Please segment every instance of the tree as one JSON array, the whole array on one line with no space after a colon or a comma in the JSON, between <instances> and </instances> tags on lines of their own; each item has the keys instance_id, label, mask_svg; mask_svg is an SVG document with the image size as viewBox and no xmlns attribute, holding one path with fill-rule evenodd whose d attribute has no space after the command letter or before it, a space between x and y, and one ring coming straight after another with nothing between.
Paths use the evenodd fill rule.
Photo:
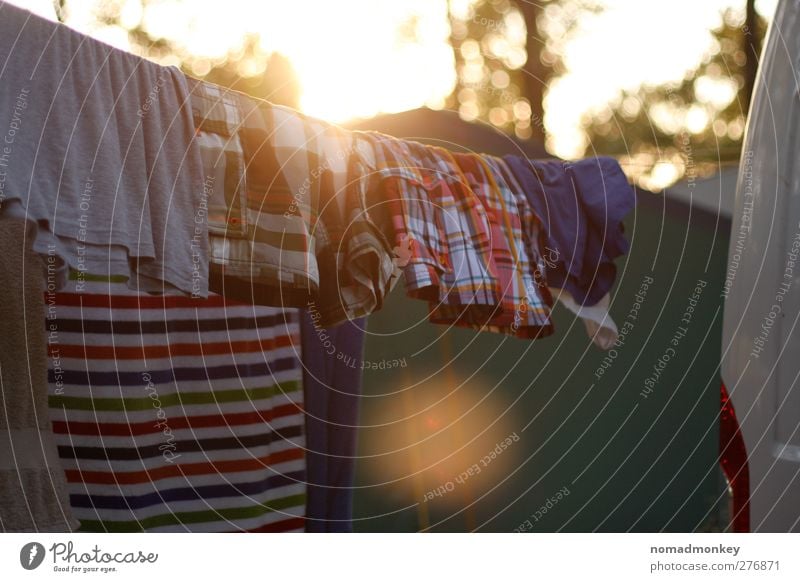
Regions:
<instances>
[{"instance_id":1,"label":"tree","mask_svg":"<svg viewBox=\"0 0 800 582\"><path fill-rule=\"evenodd\" d=\"M547 81L553 72L552 66L548 66L543 60L545 48L545 42L538 27L538 23L543 11L543 5L529 0L522 0L518 5L524 21L527 35L526 42L526 52L527 56L523 71L523 94L530 105L531 111L531 139L538 140L543 144L545 141L544 110L544 95Z\"/></svg>"},{"instance_id":2,"label":"tree","mask_svg":"<svg viewBox=\"0 0 800 582\"><path fill-rule=\"evenodd\" d=\"M171 63L177 62L185 73L271 102L296 108L299 102L299 86L290 62L279 53L266 54L260 47L258 36L250 35L244 38L240 48L230 52L222 58L212 62L192 54L177 43L169 39L153 37L144 27L141 22L123 25L122 12L124 1L110 0L96 5L95 17L99 24L126 29L132 50L142 56L158 62L168 59ZM54 0L58 18L63 21L64 12L69 10L69 3L65 0ZM144 10L152 0L141 0L141 5Z\"/></svg>"},{"instance_id":3,"label":"tree","mask_svg":"<svg viewBox=\"0 0 800 582\"><path fill-rule=\"evenodd\" d=\"M755 77L758 53L766 28L765 21L756 14L753 0L747 0L746 11L727 9L718 30L714 31L715 47L696 68L679 81L661 86L644 86L632 91L621 91L605 110L585 117L581 122L589 144L582 155L614 155L622 161L629 176L643 185L653 187L679 179L713 172L721 163L737 161L740 153L746 114ZM574 36L582 19L603 10L603 0L480 0L463 9L460 2L450 0L453 44L458 75L458 84L448 104L468 120L481 119L523 138L544 139L544 113L542 104L547 94L549 81L568 74L561 55ZM506 42L514 43L521 20L525 28L524 61L497 54L493 49L499 35L505 35Z\"/></svg>"},{"instance_id":4,"label":"tree","mask_svg":"<svg viewBox=\"0 0 800 582\"><path fill-rule=\"evenodd\" d=\"M747 29L742 12L728 8L723 15L722 24L714 33L715 39L714 48L698 66L680 81L657 87L644 86L635 91L623 92L600 114L585 117L582 122L590 142L590 153L619 156L629 176L645 186L657 188L680 178L689 179L715 171L722 163L738 161L741 149L746 117L758 53L766 28L764 20L760 18Z\"/></svg>"},{"instance_id":5,"label":"tree","mask_svg":"<svg viewBox=\"0 0 800 582\"><path fill-rule=\"evenodd\" d=\"M462 118L471 121L479 119L520 138L534 138L543 141L544 129L542 103L543 88L553 70L540 59L535 47L539 46L534 39L539 38L534 26L540 9L540 4L507 0L483 0L473 3L450 0L451 42L454 53L457 75L457 85L446 106L458 110Z\"/></svg>"}]
</instances>

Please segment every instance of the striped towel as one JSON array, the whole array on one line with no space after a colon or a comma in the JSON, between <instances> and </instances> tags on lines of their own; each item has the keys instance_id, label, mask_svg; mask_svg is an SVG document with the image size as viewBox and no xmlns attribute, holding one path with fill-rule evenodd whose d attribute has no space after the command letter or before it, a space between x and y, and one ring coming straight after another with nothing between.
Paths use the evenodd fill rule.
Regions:
<instances>
[{"instance_id":1,"label":"striped towel","mask_svg":"<svg viewBox=\"0 0 800 582\"><path fill-rule=\"evenodd\" d=\"M66 292L44 294L48 333L49 401L59 454L66 471L71 505L83 531L105 532L154 531L303 531L306 500L302 374L299 359L299 318L297 310L245 305L214 296L206 300L175 296L140 295L128 290L127 284L74 273Z\"/></svg>"}]
</instances>

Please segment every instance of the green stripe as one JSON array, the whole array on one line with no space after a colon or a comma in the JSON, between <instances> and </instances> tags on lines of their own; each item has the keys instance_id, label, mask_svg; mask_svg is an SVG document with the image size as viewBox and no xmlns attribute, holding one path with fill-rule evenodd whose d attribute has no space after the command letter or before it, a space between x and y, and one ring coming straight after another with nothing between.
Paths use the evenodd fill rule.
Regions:
<instances>
[{"instance_id":1,"label":"green stripe","mask_svg":"<svg viewBox=\"0 0 800 582\"><path fill-rule=\"evenodd\" d=\"M78 271L73 269L71 269L69 273L69 280L72 281L95 282L126 283L129 279L129 277L125 275L101 275Z\"/></svg>"},{"instance_id":2,"label":"green stripe","mask_svg":"<svg viewBox=\"0 0 800 582\"><path fill-rule=\"evenodd\" d=\"M191 512L180 512L153 516L139 520L119 521L80 520L79 532L109 532L113 533L140 532L154 528L175 525L204 523L218 521L229 521L253 518L279 510L305 505L306 499L305 492L297 495L271 500L268 505L253 506Z\"/></svg>"},{"instance_id":3,"label":"green stripe","mask_svg":"<svg viewBox=\"0 0 800 582\"><path fill-rule=\"evenodd\" d=\"M207 392L184 392L167 394L159 398L161 407L225 403L265 399L286 393L296 392L301 389L300 381L289 381L272 386L265 387ZM156 401L148 397L138 398L98 398L55 395L49 395L48 400L49 406L56 409L110 411L126 411L149 410L153 408Z\"/></svg>"}]
</instances>

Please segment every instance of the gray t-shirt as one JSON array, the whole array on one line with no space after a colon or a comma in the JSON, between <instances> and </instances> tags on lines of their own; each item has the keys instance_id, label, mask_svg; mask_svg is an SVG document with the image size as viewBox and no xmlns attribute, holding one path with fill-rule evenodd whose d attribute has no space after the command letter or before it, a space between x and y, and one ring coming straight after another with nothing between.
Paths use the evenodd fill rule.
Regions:
<instances>
[{"instance_id":1,"label":"gray t-shirt","mask_svg":"<svg viewBox=\"0 0 800 582\"><path fill-rule=\"evenodd\" d=\"M0 3L0 211L25 216L39 226L34 247L39 253L56 255L63 265L87 274L130 276L129 286L147 291L180 291L202 297L207 296L208 238L200 152L193 142L194 128L186 80L178 69L161 66L119 50L9 4Z\"/></svg>"}]
</instances>

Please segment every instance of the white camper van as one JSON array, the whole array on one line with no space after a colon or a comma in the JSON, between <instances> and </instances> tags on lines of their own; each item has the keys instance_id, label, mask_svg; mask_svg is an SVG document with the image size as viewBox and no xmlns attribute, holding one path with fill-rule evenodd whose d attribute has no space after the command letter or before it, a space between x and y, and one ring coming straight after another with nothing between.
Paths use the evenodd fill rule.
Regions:
<instances>
[{"instance_id":1,"label":"white camper van","mask_svg":"<svg viewBox=\"0 0 800 582\"><path fill-rule=\"evenodd\" d=\"M765 43L747 126L733 210L727 272L724 288L725 302L722 355L723 408L721 432L721 460L733 492L733 529L739 531L776 532L800 532L800 0L781 0ZM725 406L727 392L733 407Z\"/></svg>"}]
</instances>

